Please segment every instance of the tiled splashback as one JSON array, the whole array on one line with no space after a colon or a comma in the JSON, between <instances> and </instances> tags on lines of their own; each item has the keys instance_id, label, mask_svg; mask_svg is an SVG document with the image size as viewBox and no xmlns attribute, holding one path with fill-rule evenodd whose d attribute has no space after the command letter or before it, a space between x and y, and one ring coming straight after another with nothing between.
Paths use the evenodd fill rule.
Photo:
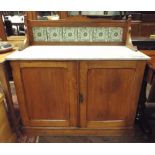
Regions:
<instances>
[{"instance_id":1,"label":"tiled splashback","mask_svg":"<svg viewBox=\"0 0 155 155\"><path fill-rule=\"evenodd\" d=\"M123 28L119 27L33 27L32 32L33 30L33 35L34 41L53 42L122 42L123 34Z\"/></svg>"}]
</instances>

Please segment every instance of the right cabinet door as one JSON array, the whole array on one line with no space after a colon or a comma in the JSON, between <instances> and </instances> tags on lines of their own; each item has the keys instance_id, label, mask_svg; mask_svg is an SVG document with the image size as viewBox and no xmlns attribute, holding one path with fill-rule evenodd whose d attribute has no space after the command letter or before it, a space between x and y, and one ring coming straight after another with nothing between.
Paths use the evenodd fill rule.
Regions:
<instances>
[{"instance_id":1,"label":"right cabinet door","mask_svg":"<svg viewBox=\"0 0 155 155\"><path fill-rule=\"evenodd\" d=\"M132 127L135 117L138 98L139 93L145 65L145 62L141 61L142 62L132 61L81 61L80 66L80 123L81 127L86 128L108 128L110 129L115 128L119 128Z\"/></svg>"}]
</instances>

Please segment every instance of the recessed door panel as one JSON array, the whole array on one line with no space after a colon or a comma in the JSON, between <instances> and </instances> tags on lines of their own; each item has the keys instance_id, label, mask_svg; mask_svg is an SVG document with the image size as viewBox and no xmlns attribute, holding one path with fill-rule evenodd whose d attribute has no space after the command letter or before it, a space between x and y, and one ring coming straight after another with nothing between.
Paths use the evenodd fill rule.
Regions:
<instances>
[{"instance_id":1,"label":"recessed door panel","mask_svg":"<svg viewBox=\"0 0 155 155\"><path fill-rule=\"evenodd\" d=\"M87 120L90 121L102 121L119 120L125 120L128 114L126 108L129 109L130 99L129 97L130 95L132 84L132 80L135 73L136 72L132 69L108 69L102 68L104 69L92 69L88 70L88 79L87 98L88 102L87 107Z\"/></svg>"},{"instance_id":2,"label":"recessed door panel","mask_svg":"<svg viewBox=\"0 0 155 155\"><path fill-rule=\"evenodd\" d=\"M77 71L77 67L76 63L72 62L30 62L32 63L26 62L21 62L19 72L20 72L19 76L20 82L15 82L18 94L22 91L19 100L21 101L20 105L22 113L24 113L24 119L25 125L30 126L45 126L58 127L77 126Z\"/></svg>"},{"instance_id":3,"label":"recessed door panel","mask_svg":"<svg viewBox=\"0 0 155 155\"><path fill-rule=\"evenodd\" d=\"M138 82L137 80L136 67L136 61L84 61L80 63L80 93L83 98L83 102L81 102L80 107L81 116L80 123L82 127L95 128L122 128L130 126L131 120L130 122L131 116L131 111L133 111L133 107L136 106L134 97L136 96L133 92L138 88L136 86Z\"/></svg>"}]
</instances>

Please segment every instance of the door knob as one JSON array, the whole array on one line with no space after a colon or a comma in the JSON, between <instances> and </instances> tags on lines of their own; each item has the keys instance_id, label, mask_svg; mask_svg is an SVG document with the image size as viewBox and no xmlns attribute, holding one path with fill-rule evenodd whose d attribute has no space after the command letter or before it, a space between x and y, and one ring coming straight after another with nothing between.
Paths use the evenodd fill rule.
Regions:
<instances>
[{"instance_id":1,"label":"door knob","mask_svg":"<svg viewBox=\"0 0 155 155\"><path fill-rule=\"evenodd\" d=\"M79 94L79 100L81 104L84 100L84 98L82 94Z\"/></svg>"}]
</instances>

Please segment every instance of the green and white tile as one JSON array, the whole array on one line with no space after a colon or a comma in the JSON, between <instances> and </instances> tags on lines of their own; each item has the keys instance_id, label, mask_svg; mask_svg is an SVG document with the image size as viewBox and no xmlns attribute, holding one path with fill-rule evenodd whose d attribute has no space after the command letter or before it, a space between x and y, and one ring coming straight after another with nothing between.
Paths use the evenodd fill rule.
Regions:
<instances>
[{"instance_id":1,"label":"green and white tile","mask_svg":"<svg viewBox=\"0 0 155 155\"><path fill-rule=\"evenodd\" d=\"M77 40L77 28L75 27L63 27L63 41L66 42L71 41L72 42L76 42Z\"/></svg>"},{"instance_id":2,"label":"green and white tile","mask_svg":"<svg viewBox=\"0 0 155 155\"><path fill-rule=\"evenodd\" d=\"M116 28L112 27L109 27L109 41L112 42L121 42L122 40L123 33L123 29L119 27L114 27Z\"/></svg>"},{"instance_id":3,"label":"green and white tile","mask_svg":"<svg viewBox=\"0 0 155 155\"><path fill-rule=\"evenodd\" d=\"M79 27L78 30L78 36L77 37L79 42L92 42L92 34L93 28L89 27Z\"/></svg>"},{"instance_id":4,"label":"green and white tile","mask_svg":"<svg viewBox=\"0 0 155 155\"><path fill-rule=\"evenodd\" d=\"M33 30L33 35L34 41L47 41L47 32L46 27L33 27L32 32Z\"/></svg>"},{"instance_id":5,"label":"green and white tile","mask_svg":"<svg viewBox=\"0 0 155 155\"><path fill-rule=\"evenodd\" d=\"M40 41L57 42L121 42L123 37L123 28L119 27L33 27L33 33L34 41Z\"/></svg>"},{"instance_id":6,"label":"green and white tile","mask_svg":"<svg viewBox=\"0 0 155 155\"><path fill-rule=\"evenodd\" d=\"M57 42L61 42L62 40L62 28L60 27L47 27L47 31L48 41L50 42L54 41Z\"/></svg>"},{"instance_id":7,"label":"green and white tile","mask_svg":"<svg viewBox=\"0 0 155 155\"><path fill-rule=\"evenodd\" d=\"M109 38L108 33L108 28L104 27L96 27L95 29L94 27L93 34L93 42L106 42L109 40L108 36Z\"/></svg>"}]
</instances>

